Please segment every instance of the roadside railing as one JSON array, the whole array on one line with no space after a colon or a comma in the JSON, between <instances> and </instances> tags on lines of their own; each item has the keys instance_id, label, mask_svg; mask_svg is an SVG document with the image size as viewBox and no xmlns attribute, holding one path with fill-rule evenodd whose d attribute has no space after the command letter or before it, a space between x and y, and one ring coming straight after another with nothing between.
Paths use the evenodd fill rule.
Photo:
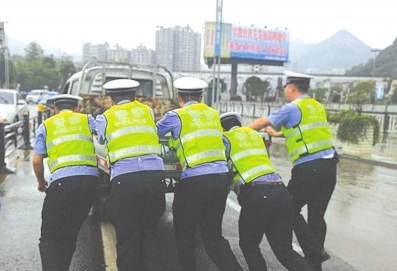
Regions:
<instances>
[{"instance_id":1,"label":"roadside railing","mask_svg":"<svg viewBox=\"0 0 397 271\"><path fill-rule=\"evenodd\" d=\"M10 156L14 151L18 149L27 150L31 150L34 148L31 144L31 137L35 137L37 128L44 120L51 116L51 112L47 108L47 110L38 111L37 116L30 117L29 112L26 112L23 117L23 120L17 122L6 126L0 118L0 173L4 173L9 174L14 173L14 169L8 166L6 162L6 157ZM13 144L15 148L12 152L7 152L7 149L11 148Z\"/></svg>"}]
</instances>

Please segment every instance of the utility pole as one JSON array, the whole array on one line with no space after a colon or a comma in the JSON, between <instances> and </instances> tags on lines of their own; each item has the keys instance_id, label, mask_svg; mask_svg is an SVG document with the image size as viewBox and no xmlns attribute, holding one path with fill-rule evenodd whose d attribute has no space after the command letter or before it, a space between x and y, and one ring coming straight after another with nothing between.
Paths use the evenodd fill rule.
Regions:
<instances>
[{"instance_id":1,"label":"utility pole","mask_svg":"<svg viewBox=\"0 0 397 271\"><path fill-rule=\"evenodd\" d=\"M220 79L220 75L221 55L221 47L222 25L222 18L223 0L217 0L216 13L216 22L215 43L215 50L213 68L213 79L212 90L211 105L213 108L215 101L215 93L217 93ZM215 74L215 64L219 65L218 66L218 74L216 78Z\"/></svg>"},{"instance_id":2,"label":"utility pole","mask_svg":"<svg viewBox=\"0 0 397 271\"><path fill-rule=\"evenodd\" d=\"M376 55L377 57L376 53L381 51L380 49L370 49L372 50L370 51L375 53L374 56L373 61L373 65L372 78L374 78L375 73L375 69L376 63L375 65L376 61Z\"/></svg>"},{"instance_id":3,"label":"utility pole","mask_svg":"<svg viewBox=\"0 0 397 271\"><path fill-rule=\"evenodd\" d=\"M6 39L5 34L4 26L4 22L0 22L0 43L2 50L3 48L4 60L4 67L5 71L4 73L5 79L4 88L9 89L9 68L8 51Z\"/></svg>"}]
</instances>

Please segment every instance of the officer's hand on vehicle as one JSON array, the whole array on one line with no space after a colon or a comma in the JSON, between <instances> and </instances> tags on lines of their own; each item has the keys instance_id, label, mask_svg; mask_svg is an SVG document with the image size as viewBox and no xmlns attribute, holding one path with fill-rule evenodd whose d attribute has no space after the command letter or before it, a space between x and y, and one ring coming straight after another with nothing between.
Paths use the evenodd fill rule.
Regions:
<instances>
[{"instance_id":1,"label":"officer's hand on vehicle","mask_svg":"<svg viewBox=\"0 0 397 271\"><path fill-rule=\"evenodd\" d=\"M48 186L48 182L46 181L43 182L45 183L39 183L37 187L40 192L45 192Z\"/></svg>"},{"instance_id":2,"label":"officer's hand on vehicle","mask_svg":"<svg viewBox=\"0 0 397 271\"><path fill-rule=\"evenodd\" d=\"M265 127L264 131L270 135L270 136L279 137L283 135L281 131L276 131L270 126L266 126L268 127Z\"/></svg>"}]
</instances>

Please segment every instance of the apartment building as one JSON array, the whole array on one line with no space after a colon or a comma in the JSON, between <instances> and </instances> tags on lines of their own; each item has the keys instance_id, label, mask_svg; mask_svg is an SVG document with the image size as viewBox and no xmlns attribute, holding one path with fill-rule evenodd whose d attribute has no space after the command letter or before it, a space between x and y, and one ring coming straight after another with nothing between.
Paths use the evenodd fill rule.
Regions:
<instances>
[{"instance_id":1,"label":"apartment building","mask_svg":"<svg viewBox=\"0 0 397 271\"><path fill-rule=\"evenodd\" d=\"M160 26L156 32L156 44L157 64L164 66L173 71L200 71L201 45L201 33L193 31L188 25L186 26L176 26L172 28L165 28Z\"/></svg>"},{"instance_id":2,"label":"apartment building","mask_svg":"<svg viewBox=\"0 0 397 271\"><path fill-rule=\"evenodd\" d=\"M108 43L102 44L98 44L84 43L83 46L83 55L82 60L83 58L83 63L85 63L91 60L98 60L107 61L108 59L108 53L109 47Z\"/></svg>"}]
</instances>

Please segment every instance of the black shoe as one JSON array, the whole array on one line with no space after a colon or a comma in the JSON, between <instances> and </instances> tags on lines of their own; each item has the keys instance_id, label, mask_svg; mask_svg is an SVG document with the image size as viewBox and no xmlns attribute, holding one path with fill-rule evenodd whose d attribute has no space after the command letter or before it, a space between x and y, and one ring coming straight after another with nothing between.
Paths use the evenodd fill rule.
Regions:
<instances>
[{"instance_id":1,"label":"black shoe","mask_svg":"<svg viewBox=\"0 0 397 271\"><path fill-rule=\"evenodd\" d=\"M314 259L309 259L305 257L304 257L309 263L313 268L316 271L322 271L322 269L321 264L327 260L331 258L331 257L323 248L320 255Z\"/></svg>"},{"instance_id":2,"label":"black shoe","mask_svg":"<svg viewBox=\"0 0 397 271\"><path fill-rule=\"evenodd\" d=\"M319 259L321 263L326 261L327 260L331 258L331 256L323 249L321 253L321 257Z\"/></svg>"}]
</instances>

